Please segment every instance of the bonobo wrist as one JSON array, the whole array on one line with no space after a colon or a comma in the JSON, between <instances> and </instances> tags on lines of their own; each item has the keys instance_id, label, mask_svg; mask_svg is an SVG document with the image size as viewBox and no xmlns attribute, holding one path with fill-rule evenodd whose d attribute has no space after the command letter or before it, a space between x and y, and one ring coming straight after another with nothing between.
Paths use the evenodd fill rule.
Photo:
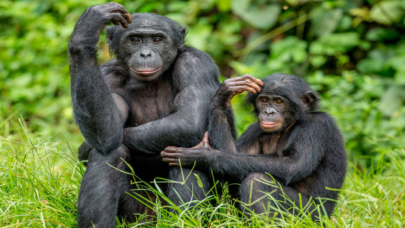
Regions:
<instances>
[{"instance_id":1,"label":"bonobo wrist","mask_svg":"<svg viewBox=\"0 0 405 228\"><path fill-rule=\"evenodd\" d=\"M212 105L212 107L216 110L225 110L223 111L229 110L230 106L230 100L229 102L225 95L219 94L217 94L214 98Z\"/></svg>"}]
</instances>

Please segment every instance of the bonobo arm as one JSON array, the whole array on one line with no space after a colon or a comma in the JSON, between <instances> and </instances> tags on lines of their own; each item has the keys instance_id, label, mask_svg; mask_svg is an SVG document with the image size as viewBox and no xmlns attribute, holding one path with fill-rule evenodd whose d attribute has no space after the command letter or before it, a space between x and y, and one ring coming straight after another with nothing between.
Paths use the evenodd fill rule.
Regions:
<instances>
[{"instance_id":1,"label":"bonobo arm","mask_svg":"<svg viewBox=\"0 0 405 228\"><path fill-rule=\"evenodd\" d=\"M99 5L88 8L80 18L76 25L68 45L69 51L69 66L71 77L71 93L75 119L83 135L88 143L102 153L106 153L118 147L122 144L123 136L123 123L127 116L128 108L124 100L119 94L112 94L99 70L96 58L96 46L98 42L100 34L105 25L112 21L115 24L121 23L122 27L127 27L127 23L132 22L129 14L124 7L116 3L111 2L103 5Z\"/></svg>"},{"instance_id":2,"label":"bonobo arm","mask_svg":"<svg viewBox=\"0 0 405 228\"><path fill-rule=\"evenodd\" d=\"M278 178L287 184L295 182L311 174L318 166L325 152L333 153L334 148L330 148L329 141L331 138L340 137L336 126L331 118L326 114L322 113L318 113L316 118L303 126L295 127L294 134L290 139L292 143L289 148L287 148L289 156L281 157L273 157L266 155L259 155L237 154L226 153L206 147L198 148L187 148L167 147L161 154L163 160L171 165L179 165L179 158L183 167L187 167L191 166L196 162L196 169L213 170L214 173L236 177L242 180L249 174L255 172L268 173ZM339 136L332 135L337 133Z\"/></svg>"},{"instance_id":3,"label":"bonobo arm","mask_svg":"<svg viewBox=\"0 0 405 228\"><path fill-rule=\"evenodd\" d=\"M237 153L238 148L235 143L236 133L232 132L229 122L233 121L232 117L234 116L229 113L232 112L231 107L231 101L234 96L245 91L249 91L253 93L257 93L261 90L259 86L263 85L262 81L253 77L249 75L245 75L243 76L229 79L225 80L218 90L211 104L210 111L208 118L208 124L209 122L208 131L211 139L210 143L214 148L218 149L232 153Z\"/></svg>"},{"instance_id":4,"label":"bonobo arm","mask_svg":"<svg viewBox=\"0 0 405 228\"><path fill-rule=\"evenodd\" d=\"M178 90L175 100L176 112L163 118L136 127L124 128L124 145L145 155L158 155L167 145L184 146L186 145L191 146L197 144L204 133L207 119L208 108L220 84L218 79L219 75L217 67L210 57L206 53L190 48L186 48L178 57L175 63L173 71L173 79L174 89Z\"/></svg>"}]
</instances>

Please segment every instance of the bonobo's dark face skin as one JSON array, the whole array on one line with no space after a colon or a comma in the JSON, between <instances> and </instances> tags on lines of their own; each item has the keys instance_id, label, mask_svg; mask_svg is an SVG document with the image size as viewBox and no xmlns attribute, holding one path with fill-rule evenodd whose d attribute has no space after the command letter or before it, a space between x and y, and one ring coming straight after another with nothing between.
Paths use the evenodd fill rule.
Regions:
<instances>
[{"instance_id":1,"label":"bonobo's dark face skin","mask_svg":"<svg viewBox=\"0 0 405 228\"><path fill-rule=\"evenodd\" d=\"M258 117L259 122L262 130L269 133L272 132L276 132L283 129L285 126L286 120L288 120L290 116L289 108L289 101L285 98L279 95L264 92L259 95L256 100L256 105L258 112L259 110Z\"/></svg>"},{"instance_id":2,"label":"bonobo's dark face skin","mask_svg":"<svg viewBox=\"0 0 405 228\"><path fill-rule=\"evenodd\" d=\"M178 52L179 44L176 45L172 37L178 34L170 34L170 25L164 21L159 21L157 17L138 17L134 16L132 22L127 29L117 26L116 30L113 35L113 42L115 43L112 48L117 56L117 59L122 67L126 68L131 76L140 81L151 81L157 79L162 73L166 71L174 60Z\"/></svg>"}]
</instances>

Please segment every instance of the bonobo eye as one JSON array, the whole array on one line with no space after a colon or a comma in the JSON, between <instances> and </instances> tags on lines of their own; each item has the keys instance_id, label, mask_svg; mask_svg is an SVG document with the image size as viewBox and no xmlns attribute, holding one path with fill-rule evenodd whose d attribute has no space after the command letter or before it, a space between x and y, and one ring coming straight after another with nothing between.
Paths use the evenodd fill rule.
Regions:
<instances>
[{"instance_id":1,"label":"bonobo eye","mask_svg":"<svg viewBox=\"0 0 405 228\"><path fill-rule=\"evenodd\" d=\"M268 101L268 99L264 97L259 99L261 100L260 101L263 103L267 103Z\"/></svg>"},{"instance_id":2,"label":"bonobo eye","mask_svg":"<svg viewBox=\"0 0 405 228\"><path fill-rule=\"evenodd\" d=\"M140 43L141 41L141 39L137 37L133 37L132 36L131 41L135 43Z\"/></svg>"},{"instance_id":3,"label":"bonobo eye","mask_svg":"<svg viewBox=\"0 0 405 228\"><path fill-rule=\"evenodd\" d=\"M276 99L274 103L277 104L282 104L283 103L282 99Z\"/></svg>"},{"instance_id":4,"label":"bonobo eye","mask_svg":"<svg viewBox=\"0 0 405 228\"><path fill-rule=\"evenodd\" d=\"M153 42L161 42L162 40L163 39L159 37L155 37L153 40Z\"/></svg>"}]
</instances>

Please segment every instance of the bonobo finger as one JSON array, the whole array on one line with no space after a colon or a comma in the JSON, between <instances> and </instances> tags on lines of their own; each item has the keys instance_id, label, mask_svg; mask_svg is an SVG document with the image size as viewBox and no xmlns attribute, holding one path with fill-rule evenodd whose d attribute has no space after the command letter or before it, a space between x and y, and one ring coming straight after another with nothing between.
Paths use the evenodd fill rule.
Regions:
<instances>
[{"instance_id":1,"label":"bonobo finger","mask_svg":"<svg viewBox=\"0 0 405 228\"><path fill-rule=\"evenodd\" d=\"M235 90L240 91L238 92L248 91L253 93L257 93L258 92L254 89L248 86L237 86L236 88L235 86Z\"/></svg>"},{"instance_id":2,"label":"bonobo finger","mask_svg":"<svg viewBox=\"0 0 405 228\"><path fill-rule=\"evenodd\" d=\"M128 26L127 20L124 18L122 14L118 13L112 13L111 16L111 20L115 25L114 21L115 22L117 23L118 22L123 26L121 27L127 28Z\"/></svg>"},{"instance_id":3,"label":"bonobo finger","mask_svg":"<svg viewBox=\"0 0 405 228\"><path fill-rule=\"evenodd\" d=\"M258 92L262 91L261 90L260 86L251 80L249 79L246 79L242 80L234 84L236 86L248 86L252 88Z\"/></svg>"},{"instance_id":4,"label":"bonobo finger","mask_svg":"<svg viewBox=\"0 0 405 228\"><path fill-rule=\"evenodd\" d=\"M176 152L180 152L183 150L181 148L172 146L168 146L170 147L167 147L163 150L166 152L173 152L171 153Z\"/></svg>"},{"instance_id":5,"label":"bonobo finger","mask_svg":"<svg viewBox=\"0 0 405 228\"><path fill-rule=\"evenodd\" d=\"M167 158L175 158L177 159L182 156L181 155L180 153L169 153L162 151L160 155L162 156L160 157Z\"/></svg>"},{"instance_id":6,"label":"bonobo finger","mask_svg":"<svg viewBox=\"0 0 405 228\"><path fill-rule=\"evenodd\" d=\"M128 13L126 13L121 15L125 16L123 17L128 21L129 25L132 21L131 15Z\"/></svg>"},{"instance_id":7,"label":"bonobo finger","mask_svg":"<svg viewBox=\"0 0 405 228\"><path fill-rule=\"evenodd\" d=\"M178 164L179 160L178 158L164 158L162 159L164 162L171 163L176 163L177 162Z\"/></svg>"},{"instance_id":8,"label":"bonobo finger","mask_svg":"<svg viewBox=\"0 0 405 228\"><path fill-rule=\"evenodd\" d=\"M202 141L197 145L191 148L208 148L206 149L210 148L209 143L208 136L209 138L208 132L207 130L204 134Z\"/></svg>"},{"instance_id":9,"label":"bonobo finger","mask_svg":"<svg viewBox=\"0 0 405 228\"><path fill-rule=\"evenodd\" d=\"M240 76L243 77L245 79L250 79L248 80L257 81L255 80L256 78L248 74L244 74L246 75Z\"/></svg>"},{"instance_id":10,"label":"bonobo finger","mask_svg":"<svg viewBox=\"0 0 405 228\"><path fill-rule=\"evenodd\" d=\"M210 147L209 144L209 134L207 130L204 134L202 142L204 147Z\"/></svg>"},{"instance_id":11,"label":"bonobo finger","mask_svg":"<svg viewBox=\"0 0 405 228\"><path fill-rule=\"evenodd\" d=\"M260 86L259 85L254 83L251 81L246 85L254 89L258 92L262 91L261 90Z\"/></svg>"},{"instance_id":12,"label":"bonobo finger","mask_svg":"<svg viewBox=\"0 0 405 228\"><path fill-rule=\"evenodd\" d=\"M236 78L240 81L243 81L247 80L251 82L260 86L263 86L263 82L261 80L254 77L246 74L246 75L238 77Z\"/></svg>"},{"instance_id":13,"label":"bonobo finger","mask_svg":"<svg viewBox=\"0 0 405 228\"><path fill-rule=\"evenodd\" d=\"M110 10L111 8L110 12L113 13L118 12L122 14L129 14L129 13L125 8L125 7L120 4L114 2L110 2L111 7Z\"/></svg>"},{"instance_id":14,"label":"bonobo finger","mask_svg":"<svg viewBox=\"0 0 405 228\"><path fill-rule=\"evenodd\" d=\"M263 86L263 82L261 80L254 77L250 75L245 75L246 77L254 83L259 84L257 85Z\"/></svg>"}]
</instances>

